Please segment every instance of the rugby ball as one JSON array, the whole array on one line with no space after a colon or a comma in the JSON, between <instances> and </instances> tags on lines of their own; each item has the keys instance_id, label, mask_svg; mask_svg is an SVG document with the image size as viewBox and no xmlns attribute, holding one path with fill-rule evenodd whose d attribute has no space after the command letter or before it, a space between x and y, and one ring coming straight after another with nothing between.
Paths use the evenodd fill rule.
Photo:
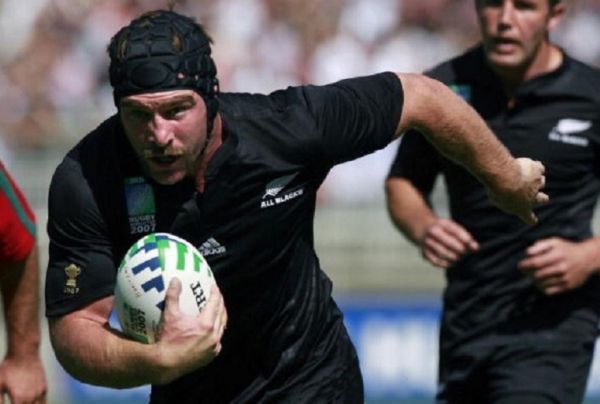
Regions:
<instances>
[{"instance_id":1,"label":"rugby ball","mask_svg":"<svg viewBox=\"0 0 600 404\"><path fill-rule=\"evenodd\" d=\"M190 315L199 313L209 296L211 285L215 283L214 277L208 264L199 251L189 242L169 233L153 233L145 236L132 245L123 258L118 269L114 297L114 308L123 332L134 339L144 343L153 343L157 340L160 319L165 303L166 291L172 278L177 276L183 285L179 301L180 311Z\"/></svg>"}]
</instances>

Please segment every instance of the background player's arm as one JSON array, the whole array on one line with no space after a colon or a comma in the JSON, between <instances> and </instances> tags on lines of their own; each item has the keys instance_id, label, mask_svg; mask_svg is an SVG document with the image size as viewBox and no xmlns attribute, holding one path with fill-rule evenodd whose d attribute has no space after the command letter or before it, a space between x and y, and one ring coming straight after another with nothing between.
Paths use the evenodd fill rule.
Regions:
<instances>
[{"instance_id":1,"label":"background player's arm","mask_svg":"<svg viewBox=\"0 0 600 404\"><path fill-rule=\"evenodd\" d=\"M514 159L505 147L498 140L475 110L451 91L446 85L420 74L398 74L404 90L404 103L402 115L395 136L399 136L408 129L414 128L424 135L440 152L465 167L485 185L493 202L505 211L515 214L528 223L535 223L536 219L531 209L535 204L547 201L547 195L538 191L544 185L543 168L541 163L526 159Z\"/></svg>"},{"instance_id":2,"label":"background player's arm","mask_svg":"<svg viewBox=\"0 0 600 404\"><path fill-rule=\"evenodd\" d=\"M0 365L0 391L9 395L12 403L31 402L44 402L47 386L43 367L39 356L40 334L40 328L38 315L39 271L37 250L35 246L23 261L11 263L0 263L0 288L2 293L7 339L7 351L6 356Z\"/></svg>"},{"instance_id":3,"label":"background player's arm","mask_svg":"<svg viewBox=\"0 0 600 404\"><path fill-rule=\"evenodd\" d=\"M413 185L411 181L405 178L395 177L391 177L386 180L386 194L388 211L393 222L398 229L413 243L420 246L427 229L435 222L437 216L428 205L422 193Z\"/></svg>"},{"instance_id":4,"label":"background player's arm","mask_svg":"<svg viewBox=\"0 0 600 404\"><path fill-rule=\"evenodd\" d=\"M423 257L433 265L443 268L447 268L453 264L465 254L478 249L478 244L467 230L454 221L437 216L429 206L423 195L413 184L409 179L397 177L391 177L386 180L386 192L388 212L395 226L411 241L420 247Z\"/></svg>"},{"instance_id":5,"label":"background player's arm","mask_svg":"<svg viewBox=\"0 0 600 404\"><path fill-rule=\"evenodd\" d=\"M164 384L207 364L218 354L221 348L220 340L227 320L227 315L219 288L213 285L210 296L202 312L196 316L188 316L179 311L178 301L181 290L181 282L172 282L168 289L158 342L154 344L144 344L129 339L109 326L108 320L113 304L113 296L98 300L81 309L58 318L49 319L51 341L58 360L72 376L86 383L116 388L125 388L149 384Z\"/></svg>"}]
</instances>

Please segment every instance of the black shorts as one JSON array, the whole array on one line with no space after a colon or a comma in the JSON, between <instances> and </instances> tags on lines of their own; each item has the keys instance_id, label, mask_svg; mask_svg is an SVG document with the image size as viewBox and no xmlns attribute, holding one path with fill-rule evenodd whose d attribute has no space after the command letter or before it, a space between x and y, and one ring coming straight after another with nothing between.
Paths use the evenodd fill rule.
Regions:
<instances>
[{"instance_id":1,"label":"black shorts","mask_svg":"<svg viewBox=\"0 0 600 404\"><path fill-rule=\"evenodd\" d=\"M299 363L299 367L284 375L270 376L265 372L263 378L250 371L258 368L249 367L243 357L229 357L219 356L208 366L219 367L219 372L205 373L200 369L167 385L152 386L150 404L235 404L266 404L277 403L310 404L316 403L337 404L364 404L363 380L356 351L345 328L342 327L334 340L330 344L324 339L311 350L306 360Z\"/></svg>"},{"instance_id":2,"label":"black shorts","mask_svg":"<svg viewBox=\"0 0 600 404\"><path fill-rule=\"evenodd\" d=\"M452 349L442 350L440 357L439 385L437 397L437 404L470 404L493 403L502 397L517 394L532 394L542 396L561 404L580 404L583 398L593 357L595 338L568 339L546 338L542 335L515 336L511 342L503 336L500 340L495 336L480 338Z\"/></svg>"}]
</instances>

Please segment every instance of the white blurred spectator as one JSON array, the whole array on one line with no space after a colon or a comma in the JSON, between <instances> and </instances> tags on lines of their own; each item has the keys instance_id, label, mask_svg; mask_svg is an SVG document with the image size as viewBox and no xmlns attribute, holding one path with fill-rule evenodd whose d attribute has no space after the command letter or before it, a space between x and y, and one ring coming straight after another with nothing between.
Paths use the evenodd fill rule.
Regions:
<instances>
[{"instance_id":1,"label":"white blurred spectator","mask_svg":"<svg viewBox=\"0 0 600 404\"><path fill-rule=\"evenodd\" d=\"M435 31L430 31L414 26L406 29L401 29L392 37L377 48L372 57L372 71L379 71L420 72L424 70L432 67L443 60L459 53L460 49L445 36Z\"/></svg>"},{"instance_id":2,"label":"white blurred spectator","mask_svg":"<svg viewBox=\"0 0 600 404\"><path fill-rule=\"evenodd\" d=\"M19 0L4 0L0 2L0 38L3 38L0 42L0 60L4 62L7 59L15 56L26 44L30 37L32 29L40 12L49 0L29 0L25 1Z\"/></svg>"},{"instance_id":3,"label":"white blurred spectator","mask_svg":"<svg viewBox=\"0 0 600 404\"><path fill-rule=\"evenodd\" d=\"M340 18L340 22L339 26L341 31L350 33L364 43L370 45L375 45L376 42L390 32L393 31L398 24L401 11L402 0L380 0L376 1L368 0L348 0L343 10Z\"/></svg>"},{"instance_id":4,"label":"white blurred spectator","mask_svg":"<svg viewBox=\"0 0 600 404\"><path fill-rule=\"evenodd\" d=\"M207 27L214 41L214 56L218 70L218 75L221 81L223 90L235 90L229 86L234 80L235 75L242 69L251 64L254 50L253 45L264 26L266 18L266 11L263 3L259 0L233 0L224 2L216 2L210 23L211 28Z\"/></svg>"},{"instance_id":5,"label":"white blurred spectator","mask_svg":"<svg viewBox=\"0 0 600 404\"><path fill-rule=\"evenodd\" d=\"M309 82L316 84L325 84L349 77L363 75L367 73L369 68L369 55L364 44L352 36L341 33L319 45L312 56L312 61L309 68Z\"/></svg>"},{"instance_id":6,"label":"white blurred spectator","mask_svg":"<svg viewBox=\"0 0 600 404\"><path fill-rule=\"evenodd\" d=\"M474 44L478 36L471 0L174 0L175 10L193 16L204 25L214 40L214 54L223 91L269 92L274 89L302 83L325 84L344 78L385 70L400 71L422 71ZM0 129L12 144L23 147L47 147L66 137L70 143L115 110L108 81L106 47L111 36L132 18L152 9L169 5L169 0L2 0L0 4L0 63ZM595 40L600 34L600 0L584 0L567 4L571 14L556 36L572 55L600 66L600 42Z\"/></svg>"},{"instance_id":7,"label":"white blurred spectator","mask_svg":"<svg viewBox=\"0 0 600 404\"><path fill-rule=\"evenodd\" d=\"M600 9L596 10L579 10L579 12L567 20L567 24L564 24L562 29L557 34L557 41L565 48L568 53L577 58L600 65L600 27Z\"/></svg>"}]
</instances>

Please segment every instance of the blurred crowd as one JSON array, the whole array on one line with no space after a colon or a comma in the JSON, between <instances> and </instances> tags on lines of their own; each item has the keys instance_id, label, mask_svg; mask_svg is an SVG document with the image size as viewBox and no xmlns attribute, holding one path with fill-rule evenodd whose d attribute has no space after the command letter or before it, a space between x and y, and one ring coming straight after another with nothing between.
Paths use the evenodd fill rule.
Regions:
<instances>
[{"instance_id":1,"label":"blurred crowd","mask_svg":"<svg viewBox=\"0 0 600 404\"><path fill-rule=\"evenodd\" d=\"M214 54L223 91L265 92L288 85L306 83L322 84L346 77L386 70L401 71L421 71L475 44L478 34L472 0L172 0L175 10L193 16L206 27L214 41ZM72 144L106 117L115 112L107 75L108 58L105 49L112 34L133 17L147 10L164 7L170 2L162 0L0 0L0 134L9 147L38 148ZM600 67L600 0L565 0L570 10L555 39L573 55Z\"/></svg>"}]
</instances>

